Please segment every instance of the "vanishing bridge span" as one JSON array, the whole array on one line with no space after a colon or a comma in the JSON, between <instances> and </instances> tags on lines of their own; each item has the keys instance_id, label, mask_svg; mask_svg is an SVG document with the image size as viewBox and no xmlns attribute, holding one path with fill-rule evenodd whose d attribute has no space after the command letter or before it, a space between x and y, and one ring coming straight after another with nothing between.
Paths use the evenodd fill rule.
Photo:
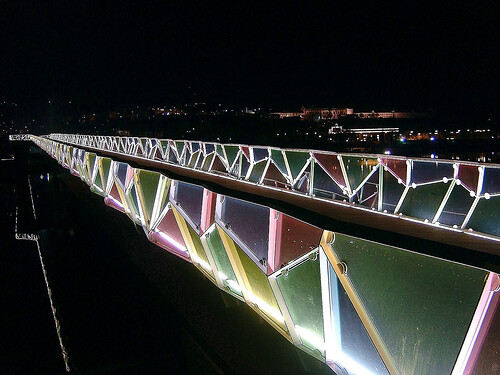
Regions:
<instances>
[{"instance_id":1,"label":"vanishing bridge span","mask_svg":"<svg viewBox=\"0 0 500 375\"><path fill-rule=\"evenodd\" d=\"M497 353L500 348L500 261L500 166L496 165L378 155L342 154L322 151L129 137L52 134L47 136L13 135L10 139L32 141L90 187L91 191L102 196L106 204L122 212L143 229L149 240L173 254L193 264L213 283L226 292L244 302L294 345L327 364L338 374L482 374L500 365Z\"/></svg>"}]
</instances>

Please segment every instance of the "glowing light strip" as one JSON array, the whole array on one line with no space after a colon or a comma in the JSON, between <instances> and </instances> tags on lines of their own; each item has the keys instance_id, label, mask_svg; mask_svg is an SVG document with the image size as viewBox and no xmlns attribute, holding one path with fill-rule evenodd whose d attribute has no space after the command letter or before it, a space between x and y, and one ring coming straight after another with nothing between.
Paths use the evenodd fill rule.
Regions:
<instances>
[{"instance_id":1,"label":"glowing light strip","mask_svg":"<svg viewBox=\"0 0 500 375\"><path fill-rule=\"evenodd\" d=\"M157 233L164 239L178 250L181 251L185 253L187 252L187 248L178 242L176 241L165 233L159 230L155 230L155 233Z\"/></svg>"},{"instance_id":2,"label":"glowing light strip","mask_svg":"<svg viewBox=\"0 0 500 375\"><path fill-rule=\"evenodd\" d=\"M237 282L231 279L229 279L229 277L222 272L218 270L218 274L220 278L224 281L226 281L233 290L241 294L242 292L242 290Z\"/></svg>"},{"instance_id":3,"label":"glowing light strip","mask_svg":"<svg viewBox=\"0 0 500 375\"><path fill-rule=\"evenodd\" d=\"M202 259L195 253L191 254L189 255L191 255L191 259L196 263L197 263L208 272L212 272L212 270L211 266L207 262Z\"/></svg>"},{"instance_id":4,"label":"glowing light strip","mask_svg":"<svg viewBox=\"0 0 500 375\"><path fill-rule=\"evenodd\" d=\"M122 204L110 195L107 198L109 199L121 208L123 209L124 207Z\"/></svg>"},{"instance_id":5,"label":"glowing light strip","mask_svg":"<svg viewBox=\"0 0 500 375\"><path fill-rule=\"evenodd\" d=\"M322 339L313 332L308 329L304 328L299 325L295 325L295 328L300 337L313 345L318 349L323 352L325 349L326 345L323 339Z\"/></svg>"},{"instance_id":6,"label":"glowing light strip","mask_svg":"<svg viewBox=\"0 0 500 375\"><path fill-rule=\"evenodd\" d=\"M284 323L284 319L282 315L278 310L271 306L267 303L251 292L251 291L247 290L247 295L251 302L258 306L261 310L271 317L277 321L281 323Z\"/></svg>"}]
</instances>

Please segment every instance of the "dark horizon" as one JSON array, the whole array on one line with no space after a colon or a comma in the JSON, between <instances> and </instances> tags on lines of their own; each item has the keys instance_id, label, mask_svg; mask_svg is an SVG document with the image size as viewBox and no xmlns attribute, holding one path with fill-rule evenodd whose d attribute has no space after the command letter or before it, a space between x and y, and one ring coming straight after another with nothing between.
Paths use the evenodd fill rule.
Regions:
<instances>
[{"instance_id":1,"label":"dark horizon","mask_svg":"<svg viewBox=\"0 0 500 375\"><path fill-rule=\"evenodd\" d=\"M175 1L151 3L144 6L127 2L108 2L102 4L56 2L49 4L5 2L0 5L0 29L4 51L1 67L0 99L17 102L37 113L46 113L48 101L71 102L81 111L108 110L135 105L154 105L187 102L196 92L202 100L236 106L262 106L281 109L299 108L303 105L352 107L357 109L435 111L467 115L498 113L499 96L498 91L498 4L431 7L413 4L373 5L359 8L343 3L300 3L272 5L260 2L250 4L217 2L203 5Z\"/></svg>"}]
</instances>

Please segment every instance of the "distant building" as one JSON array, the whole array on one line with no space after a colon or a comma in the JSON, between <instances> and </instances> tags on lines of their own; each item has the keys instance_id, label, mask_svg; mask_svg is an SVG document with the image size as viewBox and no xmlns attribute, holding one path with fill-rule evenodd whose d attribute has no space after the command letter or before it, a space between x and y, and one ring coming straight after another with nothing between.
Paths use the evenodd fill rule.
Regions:
<instances>
[{"instance_id":1,"label":"distant building","mask_svg":"<svg viewBox=\"0 0 500 375\"><path fill-rule=\"evenodd\" d=\"M321 120L336 119L353 113L353 109L343 108L310 108L302 107L303 116L305 119L316 120L316 121Z\"/></svg>"},{"instance_id":2,"label":"distant building","mask_svg":"<svg viewBox=\"0 0 500 375\"><path fill-rule=\"evenodd\" d=\"M360 118L382 118L380 119L394 118L405 119L420 118L425 116L425 113L417 112L399 112L395 111L385 112L377 112L373 110L370 112L359 112L353 113L354 116Z\"/></svg>"},{"instance_id":3,"label":"distant building","mask_svg":"<svg viewBox=\"0 0 500 375\"><path fill-rule=\"evenodd\" d=\"M288 118L301 118L305 115L304 114L303 112L273 112L268 114L270 115L269 116L273 118L281 118L279 119Z\"/></svg>"}]
</instances>

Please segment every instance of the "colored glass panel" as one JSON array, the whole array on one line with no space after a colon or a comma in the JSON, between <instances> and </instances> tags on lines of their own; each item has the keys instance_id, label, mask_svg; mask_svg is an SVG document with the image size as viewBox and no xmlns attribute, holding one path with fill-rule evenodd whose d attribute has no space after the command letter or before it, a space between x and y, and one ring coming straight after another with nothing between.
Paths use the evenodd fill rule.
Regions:
<instances>
[{"instance_id":1,"label":"colored glass panel","mask_svg":"<svg viewBox=\"0 0 500 375\"><path fill-rule=\"evenodd\" d=\"M201 220L203 200L203 187L196 185L191 184L177 181L173 196L173 199L177 205L181 207L183 212L187 215L190 220L195 226L196 230L198 230L201 224Z\"/></svg>"},{"instance_id":2,"label":"colored glass panel","mask_svg":"<svg viewBox=\"0 0 500 375\"><path fill-rule=\"evenodd\" d=\"M467 165L459 164L458 169L457 178L460 180L461 184L468 188L470 190L475 192L477 191L479 175L479 170L478 166L472 165Z\"/></svg>"},{"instance_id":3,"label":"colored glass panel","mask_svg":"<svg viewBox=\"0 0 500 375\"><path fill-rule=\"evenodd\" d=\"M428 161L413 161L411 176L411 183L419 184L443 180L443 178L452 179L454 176L454 172L453 163L449 163L434 161L436 162Z\"/></svg>"},{"instance_id":4,"label":"colored glass panel","mask_svg":"<svg viewBox=\"0 0 500 375\"><path fill-rule=\"evenodd\" d=\"M463 187L459 185L455 185L445 205L441 214L437 220L442 224L452 226L454 225L461 226L475 198L471 197L469 191Z\"/></svg>"},{"instance_id":5,"label":"colored glass panel","mask_svg":"<svg viewBox=\"0 0 500 375\"><path fill-rule=\"evenodd\" d=\"M136 170L136 179L137 189L140 194L140 198L142 205L143 212L145 216L146 225L149 226L152 219L153 210L156 198L156 196L161 175L159 173L150 171L142 170Z\"/></svg>"},{"instance_id":6,"label":"colored glass panel","mask_svg":"<svg viewBox=\"0 0 500 375\"><path fill-rule=\"evenodd\" d=\"M243 297L242 291L237 280L236 276L223 244L219 231L218 226L212 226L213 230L209 231L208 236L205 237L218 271L219 275L224 287L234 293L241 297Z\"/></svg>"},{"instance_id":7,"label":"colored glass panel","mask_svg":"<svg viewBox=\"0 0 500 375\"><path fill-rule=\"evenodd\" d=\"M446 183L436 183L418 186L415 188L410 188L405 198L401 207L400 212L406 215L427 220L432 221L449 187L450 182Z\"/></svg>"},{"instance_id":8,"label":"colored glass panel","mask_svg":"<svg viewBox=\"0 0 500 375\"><path fill-rule=\"evenodd\" d=\"M169 209L161 220L156 228L149 235L150 240L166 250L171 252L184 258L189 258L186 245L182 236L182 234L179 228L172 210Z\"/></svg>"},{"instance_id":9,"label":"colored glass panel","mask_svg":"<svg viewBox=\"0 0 500 375\"><path fill-rule=\"evenodd\" d=\"M224 160L225 160L225 156L222 146L223 145L217 144L216 143L215 147L217 155Z\"/></svg>"},{"instance_id":10,"label":"colored glass panel","mask_svg":"<svg viewBox=\"0 0 500 375\"><path fill-rule=\"evenodd\" d=\"M215 153L210 153L212 154L207 155L204 160L202 165L201 169L205 171L209 171L211 165L214 157Z\"/></svg>"},{"instance_id":11,"label":"colored glass panel","mask_svg":"<svg viewBox=\"0 0 500 375\"><path fill-rule=\"evenodd\" d=\"M259 182L264 172L267 163L266 159L261 161L254 164L250 173L248 180L252 182L257 183Z\"/></svg>"},{"instance_id":12,"label":"colored glass panel","mask_svg":"<svg viewBox=\"0 0 500 375\"><path fill-rule=\"evenodd\" d=\"M177 153L179 157L180 158L184 149L184 145L185 146L183 141L176 141L175 144L175 148L176 146Z\"/></svg>"},{"instance_id":13,"label":"colored glass panel","mask_svg":"<svg viewBox=\"0 0 500 375\"><path fill-rule=\"evenodd\" d=\"M103 187L103 185L100 173L97 173L95 178L94 182L91 187L91 191L101 196L104 196L105 194Z\"/></svg>"},{"instance_id":14,"label":"colored glass panel","mask_svg":"<svg viewBox=\"0 0 500 375\"><path fill-rule=\"evenodd\" d=\"M352 191L358 188L359 186L373 170L373 169L378 163L377 158L371 158L352 156L342 156L342 158L348 179L350 187Z\"/></svg>"},{"instance_id":15,"label":"colored glass panel","mask_svg":"<svg viewBox=\"0 0 500 375\"><path fill-rule=\"evenodd\" d=\"M386 375L388 372L384 364L369 335L346 292L336 275L331 264L328 264L329 281L330 289L330 297L333 311L337 320L333 327L335 334L335 342L333 347L327 347L327 350L333 352L327 354L327 358L332 358L335 360L334 364L330 364L331 368L337 369L339 373L356 374L370 373L375 375Z\"/></svg>"},{"instance_id":16,"label":"colored glass panel","mask_svg":"<svg viewBox=\"0 0 500 375\"><path fill-rule=\"evenodd\" d=\"M333 249L337 259L347 265L347 275L344 280L356 292L349 297L358 299L372 326L373 332L387 350L389 360L401 374L450 374L461 347L485 283L486 271L462 265L343 235L336 234Z\"/></svg>"},{"instance_id":17,"label":"colored glass panel","mask_svg":"<svg viewBox=\"0 0 500 375\"><path fill-rule=\"evenodd\" d=\"M397 179L401 179L402 182L406 184L407 182L407 163L405 159L400 159L382 158L382 163L394 174Z\"/></svg>"},{"instance_id":18,"label":"colored glass panel","mask_svg":"<svg viewBox=\"0 0 500 375\"><path fill-rule=\"evenodd\" d=\"M178 211L174 210L174 214L182 234L185 243L192 261L211 281L215 283L215 279L213 274L213 270L206 253L201 242L200 238L196 232L186 222L184 218L180 215Z\"/></svg>"},{"instance_id":19,"label":"colored glass panel","mask_svg":"<svg viewBox=\"0 0 500 375\"><path fill-rule=\"evenodd\" d=\"M500 236L500 196L496 196L489 199L481 198L474 210L474 211L467 224L467 228L472 228L472 230L494 235Z\"/></svg>"},{"instance_id":20,"label":"colored glass panel","mask_svg":"<svg viewBox=\"0 0 500 375\"><path fill-rule=\"evenodd\" d=\"M108 186L109 177L110 177L111 164L112 160L109 158L104 157L100 159L100 163L99 167L102 178L103 186L103 190L106 191Z\"/></svg>"},{"instance_id":21,"label":"colored glass panel","mask_svg":"<svg viewBox=\"0 0 500 375\"><path fill-rule=\"evenodd\" d=\"M324 335L322 301L319 256L314 259L308 259L290 268L287 273L283 273L276 278L277 283L291 317L297 333L303 345L311 350L319 352L320 356L324 357Z\"/></svg>"},{"instance_id":22,"label":"colored glass panel","mask_svg":"<svg viewBox=\"0 0 500 375\"><path fill-rule=\"evenodd\" d=\"M383 185L382 192L383 198L382 209L387 211L393 213L402 195L405 188L404 184L399 184L396 178L389 172L384 170L383 173Z\"/></svg>"},{"instance_id":23,"label":"colored glass panel","mask_svg":"<svg viewBox=\"0 0 500 375\"><path fill-rule=\"evenodd\" d=\"M298 176L304 167L308 160L310 156L308 152L290 151L285 151L285 155L289 166L292 177L295 180Z\"/></svg>"},{"instance_id":24,"label":"colored glass panel","mask_svg":"<svg viewBox=\"0 0 500 375\"><path fill-rule=\"evenodd\" d=\"M271 158L272 160L283 175L288 176L288 173L282 151L280 150L275 149L271 149Z\"/></svg>"},{"instance_id":25,"label":"colored glass panel","mask_svg":"<svg viewBox=\"0 0 500 375\"><path fill-rule=\"evenodd\" d=\"M238 237L255 256L258 261L267 262L268 252L269 226L269 208L226 196L222 204L221 215L221 220L228 230ZM263 270L267 270L267 268L260 264Z\"/></svg>"},{"instance_id":26,"label":"colored glass panel","mask_svg":"<svg viewBox=\"0 0 500 375\"><path fill-rule=\"evenodd\" d=\"M214 156L214 160L210 168L210 171L214 171L222 173L227 173L227 170L225 165L219 155Z\"/></svg>"},{"instance_id":27,"label":"colored glass panel","mask_svg":"<svg viewBox=\"0 0 500 375\"><path fill-rule=\"evenodd\" d=\"M472 353L474 363L467 369L466 374L475 375L495 374L499 372L500 368L500 358L499 354L500 342L500 292L498 291L493 294L483 325L484 333L480 331L478 339Z\"/></svg>"},{"instance_id":28,"label":"colored glass panel","mask_svg":"<svg viewBox=\"0 0 500 375\"><path fill-rule=\"evenodd\" d=\"M496 194L500 193L500 168L485 167L484 174L482 191L480 192L483 194L487 193L490 194Z\"/></svg>"},{"instance_id":29,"label":"colored glass panel","mask_svg":"<svg viewBox=\"0 0 500 375\"><path fill-rule=\"evenodd\" d=\"M275 258L274 263L275 267L271 270L274 271L285 266L289 262L300 257L318 246L323 232L321 229L279 212L279 216L277 220L274 256Z\"/></svg>"},{"instance_id":30,"label":"colored glass panel","mask_svg":"<svg viewBox=\"0 0 500 375\"><path fill-rule=\"evenodd\" d=\"M194 169L198 160L199 154L200 156L201 151L197 150L199 151L194 152L191 156L190 160L189 161L188 167Z\"/></svg>"},{"instance_id":31,"label":"colored glass panel","mask_svg":"<svg viewBox=\"0 0 500 375\"><path fill-rule=\"evenodd\" d=\"M254 147L252 148L253 154L254 162L257 162L263 160L269 156L269 153L267 149L265 148L258 148Z\"/></svg>"},{"instance_id":32,"label":"colored glass panel","mask_svg":"<svg viewBox=\"0 0 500 375\"><path fill-rule=\"evenodd\" d=\"M240 146L241 149L243 153L249 161L250 157L250 154L249 147L245 146Z\"/></svg>"},{"instance_id":33,"label":"colored glass panel","mask_svg":"<svg viewBox=\"0 0 500 375\"><path fill-rule=\"evenodd\" d=\"M337 155L314 153L313 155L317 161L331 177L333 179L341 186L345 187L346 185L339 159Z\"/></svg>"},{"instance_id":34,"label":"colored glass panel","mask_svg":"<svg viewBox=\"0 0 500 375\"><path fill-rule=\"evenodd\" d=\"M244 179L246 176L250 167L250 164L246 157L243 155L241 155L240 178Z\"/></svg>"},{"instance_id":35,"label":"colored glass panel","mask_svg":"<svg viewBox=\"0 0 500 375\"><path fill-rule=\"evenodd\" d=\"M224 147L229 165L230 166L232 166L238 154L239 149L238 146L224 146Z\"/></svg>"},{"instance_id":36,"label":"colored glass panel","mask_svg":"<svg viewBox=\"0 0 500 375\"><path fill-rule=\"evenodd\" d=\"M348 197L344 195L342 189L338 185L324 169L318 164L316 164L314 169L313 186L313 194L318 197L330 199L348 199Z\"/></svg>"},{"instance_id":37,"label":"colored glass panel","mask_svg":"<svg viewBox=\"0 0 500 375\"><path fill-rule=\"evenodd\" d=\"M308 164L308 165L301 175L297 180L293 186L294 190L299 191L304 193L308 193L310 191L311 177L311 164Z\"/></svg>"},{"instance_id":38,"label":"colored glass panel","mask_svg":"<svg viewBox=\"0 0 500 375\"><path fill-rule=\"evenodd\" d=\"M359 188L356 193L354 202L367 207L373 208L377 208L378 201L379 179L379 173L374 173L368 180L368 181Z\"/></svg>"},{"instance_id":39,"label":"colored glass panel","mask_svg":"<svg viewBox=\"0 0 500 375\"><path fill-rule=\"evenodd\" d=\"M283 317L279 308L266 275L262 271L222 229L220 232L221 238L228 253L231 263L238 274L240 284L243 288L243 293L247 302L257 308L257 310L278 328L280 332L289 338L287 329Z\"/></svg>"},{"instance_id":40,"label":"colored glass panel","mask_svg":"<svg viewBox=\"0 0 500 375\"><path fill-rule=\"evenodd\" d=\"M269 162L269 164L264 177L261 182L265 185L277 187L282 188L289 187L289 183L280 171L275 165L273 162Z\"/></svg>"}]
</instances>

